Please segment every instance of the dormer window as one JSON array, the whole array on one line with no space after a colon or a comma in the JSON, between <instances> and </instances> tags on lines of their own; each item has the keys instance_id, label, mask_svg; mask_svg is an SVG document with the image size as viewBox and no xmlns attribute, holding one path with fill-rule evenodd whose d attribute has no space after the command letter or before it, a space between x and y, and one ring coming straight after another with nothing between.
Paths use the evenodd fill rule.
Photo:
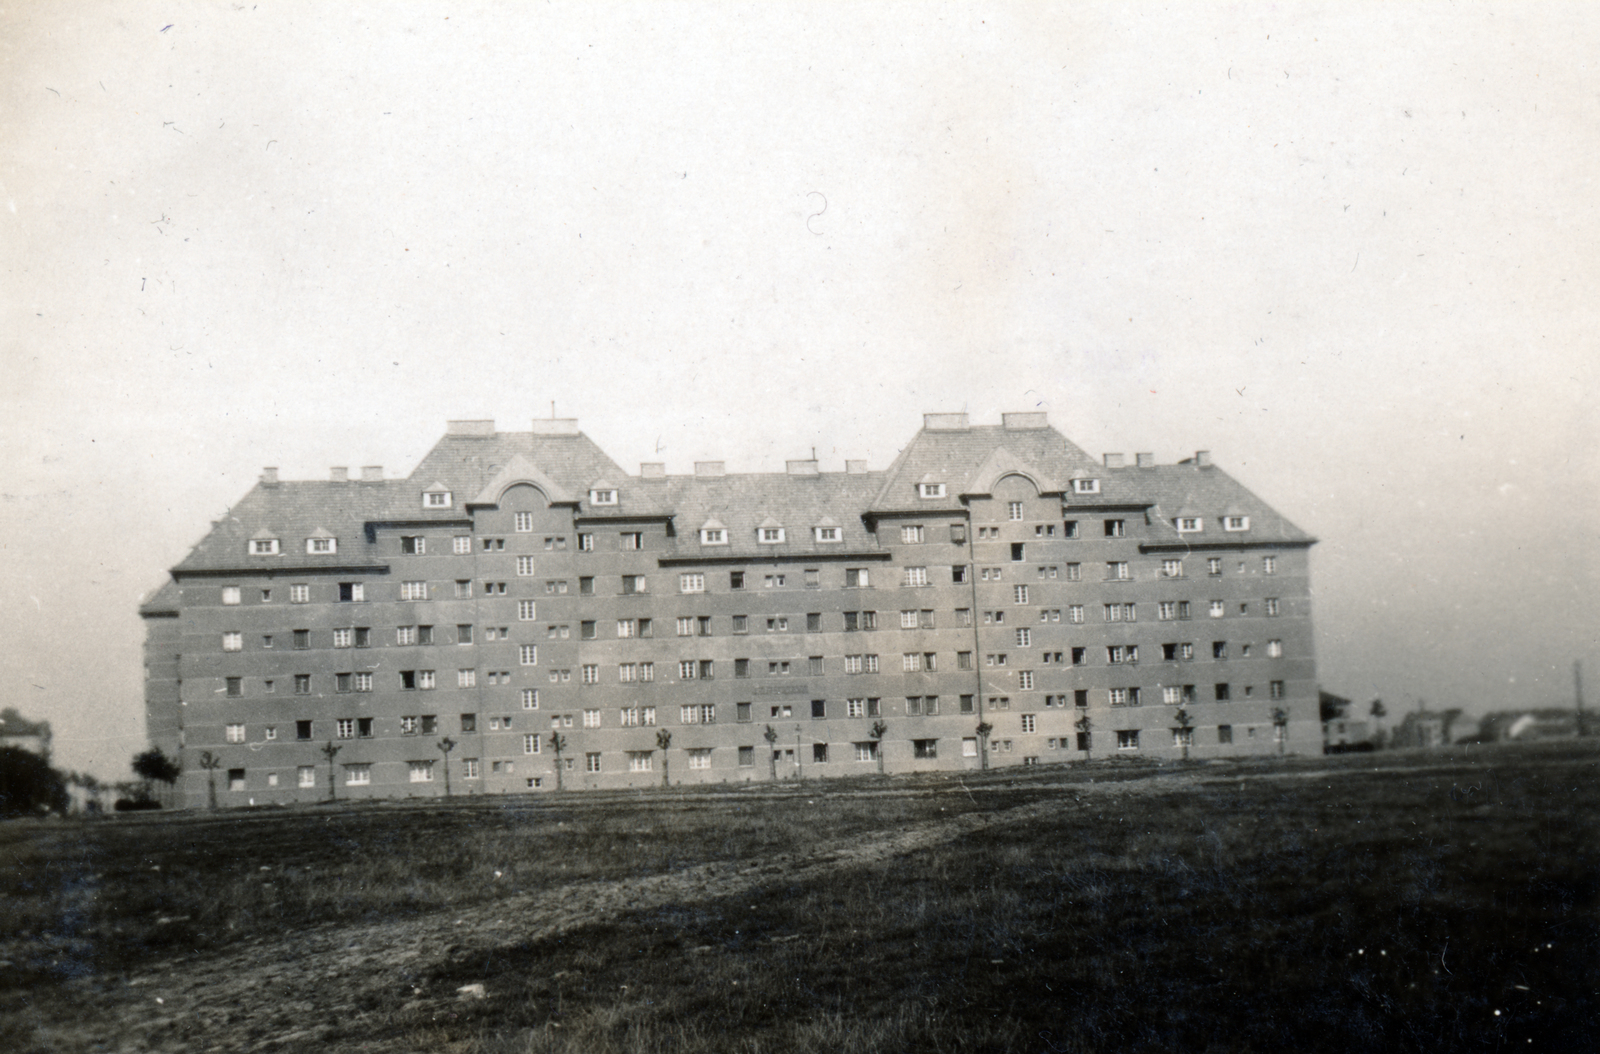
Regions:
<instances>
[{"instance_id":1,"label":"dormer window","mask_svg":"<svg viewBox=\"0 0 1600 1054\"><path fill-rule=\"evenodd\" d=\"M785 529L781 527L760 527L758 531L758 541L762 544L777 544L785 542Z\"/></svg>"},{"instance_id":2,"label":"dormer window","mask_svg":"<svg viewBox=\"0 0 1600 1054\"><path fill-rule=\"evenodd\" d=\"M250 555L279 555L279 538L257 538L250 541Z\"/></svg>"},{"instance_id":3,"label":"dormer window","mask_svg":"<svg viewBox=\"0 0 1600 1054\"><path fill-rule=\"evenodd\" d=\"M702 545L724 545L728 544L727 532L725 528L718 527L716 528L701 528L700 533L700 540Z\"/></svg>"},{"instance_id":4,"label":"dormer window","mask_svg":"<svg viewBox=\"0 0 1600 1054\"><path fill-rule=\"evenodd\" d=\"M1175 521L1176 529L1181 533L1194 533L1203 531L1203 522L1202 518L1196 517L1178 517Z\"/></svg>"},{"instance_id":5,"label":"dormer window","mask_svg":"<svg viewBox=\"0 0 1600 1054\"><path fill-rule=\"evenodd\" d=\"M613 506L618 504L618 493L616 489L606 488L604 489L591 489L590 494L590 504L598 506Z\"/></svg>"},{"instance_id":6,"label":"dormer window","mask_svg":"<svg viewBox=\"0 0 1600 1054\"><path fill-rule=\"evenodd\" d=\"M445 490L430 490L423 493L423 504L426 509L443 509L452 507L452 492Z\"/></svg>"},{"instance_id":7,"label":"dormer window","mask_svg":"<svg viewBox=\"0 0 1600 1054\"><path fill-rule=\"evenodd\" d=\"M1078 478L1073 481L1073 491L1077 494L1096 494L1100 493L1100 480L1096 478Z\"/></svg>"},{"instance_id":8,"label":"dormer window","mask_svg":"<svg viewBox=\"0 0 1600 1054\"><path fill-rule=\"evenodd\" d=\"M337 553L337 539L333 537L311 537L306 539L306 553L311 554L323 555Z\"/></svg>"},{"instance_id":9,"label":"dormer window","mask_svg":"<svg viewBox=\"0 0 1600 1054\"><path fill-rule=\"evenodd\" d=\"M837 543L842 542L842 532L839 526L819 526L814 528L814 540L819 543Z\"/></svg>"},{"instance_id":10,"label":"dormer window","mask_svg":"<svg viewBox=\"0 0 1600 1054\"><path fill-rule=\"evenodd\" d=\"M1224 517L1223 523L1225 531L1245 531L1249 529L1250 521L1248 516L1231 515Z\"/></svg>"},{"instance_id":11,"label":"dormer window","mask_svg":"<svg viewBox=\"0 0 1600 1054\"><path fill-rule=\"evenodd\" d=\"M923 483L919 484L919 496L924 499L929 499L944 498L946 495L946 483Z\"/></svg>"}]
</instances>

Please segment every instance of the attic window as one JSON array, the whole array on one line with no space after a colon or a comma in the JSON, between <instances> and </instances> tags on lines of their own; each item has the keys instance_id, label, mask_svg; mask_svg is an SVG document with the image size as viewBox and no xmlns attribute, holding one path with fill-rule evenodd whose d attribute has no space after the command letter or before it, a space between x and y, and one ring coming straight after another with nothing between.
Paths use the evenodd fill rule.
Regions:
<instances>
[{"instance_id":1,"label":"attic window","mask_svg":"<svg viewBox=\"0 0 1600 1054\"><path fill-rule=\"evenodd\" d=\"M1243 516L1232 515L1224 517L1224 529L1227 531L1244 531L1249 529L1250 523L1248 516Z\"/></svg>"},{"instance_id":2,"label":"attic window","mask_svg":"<svg viewBox=\"0 0 1600 1054\"><path fill-rule=\"evenodd\" d=\"M701 528L700 533L700 540L702 545L727 545L728 541L726 528Z\"/></svg>"},{"instance_id":3,"label":"attic window","mask_svg":"<svg viewBox=\"0 0 1600 1054\"><path fill-rule=\"evenodd\" d=\"M943 498L946 496L946 483L921 483L919 486L919 496L924 499Z\"/></svg>"},{"instance_id":4,"label":"attic window","mask_svg":"<svg viewBox=\"0 0 1600 1054\"><path fill-rule=\"evenodd\" d=\"M785 529L781 527L761 527L758 531L758 541L762 544L779 544L785 542Z\"/></svg>"},{"instance_id":5,"label":"attic window","mask_svg":"<svg viewBox=\"0 0 1600 1054\"><path fill-rule=\"evenodd\" d=\"M331 554L337 552L337 539L333 537L312 537L306 539L306 553L311 554Z\"/></svg>"},{"instance_id":6,"label":"attic window","mask_svg":"<svg viewBox=\"0 0 1600 1054\"><path fill-rule=\"evenodd\" d=\"M616 489L591 489L590 494L590 505L618 505L618 498Z\"/></svg>"},{"instance_id":7,"label":"attic window","mask_svg":"<svg viewBox=\"0 0 1600 1054\"><path fill-rule=\"evenodd\" d=\"M450 508L452 504L452 493L448 491L428 491L423 494L424 507L429 509Z\"/></svg>"},{"instance_id":8,"label":"attic window","mask_svg":"<svg viewBox=\"0 0 1600 1054\"><path fill-rule=\"evenodd\" d=\"M1193 533L1203 531L1203 522L1202 518L1196 517L1180 517L1175 520L1176 529L1181 533Z\"/></svg>"},{"instance_id":9,"label":"attic window","mask_svg":"<svg viewBox=\"0 0 1600 1054\"><path fill-rule=\"evenodd\" d=\"M1073 480L1073 487L1074 493L1081 494L1096 494L1100 493L1100 481L1095 478L1081 478Z\"/></svg>"},{"instance_id":10,"label":"attic window","mask_svg":"<svg viewBox=\"0 0 1600 1054\"><path fill-rule=\"evenodd\" d=\"M837 526L818 526L813 528L815 541L821 543L837 543L842 542L841 528Z\"/></svg>"},{"instance_id":11,"label":"attic window","mask_svg":"<svg viewBox=\"0 0 1600 1054\"><path fill-rule=\"evenodd\" d=\"M260 538L250 540L250 555L277 555L279 551L279 540L275 538Z\"/></svg>"}]
</instances>

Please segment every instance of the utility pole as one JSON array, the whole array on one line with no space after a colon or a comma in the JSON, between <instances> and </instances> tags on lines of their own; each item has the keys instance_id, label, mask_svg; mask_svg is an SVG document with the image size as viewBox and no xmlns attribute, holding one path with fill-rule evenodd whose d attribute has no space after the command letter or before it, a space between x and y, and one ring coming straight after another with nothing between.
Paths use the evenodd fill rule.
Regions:
<instances>
[{"instance_id":1,"label":"utility pole","mask_svg":"<svg viewBox=\"0 0 1600 1054\"><path fill-rule=\"evenodd\" d=\"M1581 738L1587 736L1586 721L1581 676L1581 661L1574 661L1573 669L1575 696L1575 713L1576 735Z\"/></svg>"}]
</instances>

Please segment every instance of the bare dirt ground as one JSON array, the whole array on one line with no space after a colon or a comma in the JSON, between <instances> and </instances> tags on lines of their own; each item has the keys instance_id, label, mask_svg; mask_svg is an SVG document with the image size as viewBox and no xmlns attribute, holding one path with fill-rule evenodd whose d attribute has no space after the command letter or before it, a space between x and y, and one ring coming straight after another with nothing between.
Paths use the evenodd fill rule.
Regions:
<instances>
[{"instance_id":1,"label":"bare dirt ground","mask_svg":"<svg viewBox=\"0 0 1600 1054\"><path fill-rule=\"evenodd\" d=\"M380 1039L353 1043L341 1037L362 1033L362 1020L370 1019L374 1032L394 1032L396 1023L422 1025L450 1013L471 995L426 989L425 976L439 963L470 959L474 950L559 935L631 911L711 900L783 882L808 880L966 837L997 825L1026 823L1031 817L1071 806L1085 793L1134 794L1172 790L1187 777L1129 782L1063 785L1059 796L1022 806L921 823L893 833L872 833L812 854L779 855L756 863L714 863L635 880L574 883L465 910L376 924L330 926L242 943L226 952L171 958L128 977L86 977L64 985L66 1000L41 1003L32 1022L34 1049L54 1051L261 1051L307 1049L408 1050L410 1044ZM71 1016L56 1010L70 1000Z\"/></svg>"}]
</instances>

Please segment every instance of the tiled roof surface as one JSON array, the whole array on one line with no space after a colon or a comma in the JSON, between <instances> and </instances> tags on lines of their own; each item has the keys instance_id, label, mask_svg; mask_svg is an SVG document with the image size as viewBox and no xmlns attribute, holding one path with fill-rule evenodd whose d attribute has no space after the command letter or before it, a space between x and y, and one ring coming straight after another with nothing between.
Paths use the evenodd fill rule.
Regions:
<instances>
[{"instance_id":1,"label":"tiled roof surface","mask_svg":"<svg viewBox=\"0 0 1600 1054\"><path fill-rule=\"evenodd\" d=\"M1155 540L1196 544L1259 542L1308 543L1312 539L1220 469L1188 462L1170 466L1104 468L1055 430L977 426L961 431L921 430L886 472L803 474L773 473L645 478L630 476L586 437L501 432L485 437L445 435L408 477L377 482L289 481L255 486L175 568L175 572L261 566L332 566L363 562L372 556L363 527L371 521L457 521L467 516L466 504L527 475L577 501L582 517L619 518L671 515L674 519L677 555L687 557L763 557L870 551L879 547L862 522L863 512L928 511L931 505L916 496L918 482L945 482L951 507L961 493L986 492L1000 473L1026 470L1048 488L1069 486L1074 474L1101 480L1098 495L1065 494L1071 508L1149 506L1151 519L1161 525ZM421 493L438 482L453 492L451 509L424 509ZM590 487L616 480L617 506L589 507ZM278 537L282 554L271 559L247 555L250 538ZM1179 535L1169 522L1180 511L1205 518L1204 532ZM724 546L701 546L699 529L710 521L726 527L729 543ZM305 541L323 532L339 539L336 554L306 554ZM765 522L784 526L786 542L769 546L757 542L757 528ZM838 525L841 543L817 543L811 528ZM1249 516L1249 531L1224 532L1223 515ZM169 601L165 587L145 604Z\"/></svg>"},{"instance_id":2,"label":"tiled roof surface","mask_svg":"<svg viewBox=\"0 0 1600 1054\"><path fill-rule=\"evenodd\" d=\"M1117 495L1141 495L1143 502L1153 502L1172 540L1196 544L1267 542L1310 543L1312 537L1278 513L1220 468L1180 464L1147 468L1132 467L1103 470L1101 502L1115 501ZM1179 535L1170 522L1182 509L1205 520L1203 532ZM1223 515L1248 515L1251 527L1245 531L1223 531ZM1083 505L1095 504L1087 499Z\"/></svg>"},{"instance_id":3,"label":"tiled roof surface","mask_svg":"<svg viewBox=\"0 0 1600 1054\"><path fill-rule=\"evenodd\" d=\"M365 522L395 519L441 520L462 518L463 512L454 509L423 511L419 492L406 480L376 482L287 481L274 484L258 483L173 570L178 572L251 566L257 560L265 569L292 561L296 566L343 565L368 559L369 546L364 533ZM306 554L304 542L321 528L337 538L337 552L330 554ZM249 557L247 542L254 537L278 537L282 555Z\"/></svg>"},{"instance_id":4,"label":"tiled roof surface","mask_svg":"<svg viewBox=\"0 0 1600 1054\"><path fill-rule=\"evenodd\" d=\"M860 517L883 482L883 473L827 473L811 476L792 476L785 473L759 473L706 478L690 476L668 477L659 481L630 481L629 489L652 488L652 499L675 514L677 555L701 557L744 556L755 558L802 554L824 554L878 549L876 538L866 530ZM710 519L719 521L727 528L729 545L701 546L698 532ZM760 544L757 540L757 527L770 520L785 528L785 541L779 544ZM818 526L839 526L842 542L817 543L811 528Z\"/></svg>"},{"instance_id":5,"label":"tiled roof surface","mask_svg":"<svg viewBox=\"0 0 1600 1054\"><path fill-rule=\"evenodd\" d=\"M178 612L181 599L179 588L175 581L168 579L164 584L149 594L140 604L139 611L141 615L170 614Z\"/></svg>"},{"instance_id":6,"label":"tiled roof surface","mask_svg":"<svg viewBox=\"0 0 1600 1054\"><path fill-rule=\"evenodd\" d=\"M917 497L916 486L923 482L944 482L951 497L993 484L988 469L1009 463L1017 467L1031 466L1033 471L1053 481L1065 481L1075 469L1097 470L1095 461L1053 428L1031 429L1007 429L997 426L975 426L959 431L921 430L885 473L884 484L871 505L873 511L915 510L926 505Z\"/></svg>"}]
</instances>

